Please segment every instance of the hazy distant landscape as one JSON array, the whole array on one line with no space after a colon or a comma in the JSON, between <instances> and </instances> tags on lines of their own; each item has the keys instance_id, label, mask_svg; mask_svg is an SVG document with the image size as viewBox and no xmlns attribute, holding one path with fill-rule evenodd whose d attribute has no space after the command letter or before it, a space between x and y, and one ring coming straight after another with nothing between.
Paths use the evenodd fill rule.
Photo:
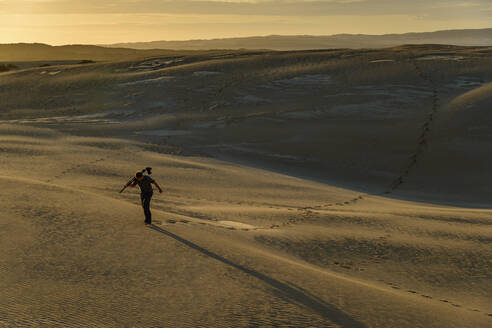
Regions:
<instances>
[{"instance_id":1,"label":"hazy distant landscape","mask_svg":"<svg viewBox=\"0 0 492 328\"><path fill-rule=\"evenodd\" d=\"M491 324L492 256L491 158L492 134L492 29L380 36L342 35L327 37L275 37L176 42L118 44L113 47L30 44L0 45L0 194L4 207L0 215L0 326L11 327L365 327L486 328ZM164 187L164 193L153 195L154 226L145 227L137 189L118 192L134 171L153 166L153 177Z\"/></svg>"},{"instance_id":2,"label":"hazy distant landscape","mask_svg":"<svg viewBox=\"0 0 492 328\"><path fill-rule=\"evenodd\" d=\"M5 62L69 60L95 60L102 61L159 56L186 55L192 55L199 50L201 55L208 54L213 55L215 50L209 49L242 51L251 50L271 50L282 51L324 49L358 49L365 48L370 49L394 47L403 45L440 44L462 46L492 46L492 29L482 29L478 30L454 30L423 33L392 34L384 35L353 35L345 34L329 36L274 36L239 38L232 38L205 40L173 41L161 41L104 45L97 46L91 45L75 45L53 46L45 44L31 44L27 43L9 44L0 44L0 62Z\"/></svg>"},{"instance_id":3,"label":"hazy distant landscape","mask_svg":"<svg viewBox=\"0 0 492 328\"><path fill-rule=\"evenodd\" d=\"M281 50L302 50L344 48L358 49L363 48L378 48L391 47L408 44L440 44L470 46L492 46L492 29L478 29L476 30L451 30L421 33L391 34L382 35L344 34L325 36L302 35L296 36L283 36L277 35L258 37L231 38L207 40L167 41L140 42L115 44L109 46L136 49L169 49L192 50L223 49L258 49Z\"/></svg>"}]
</instances>

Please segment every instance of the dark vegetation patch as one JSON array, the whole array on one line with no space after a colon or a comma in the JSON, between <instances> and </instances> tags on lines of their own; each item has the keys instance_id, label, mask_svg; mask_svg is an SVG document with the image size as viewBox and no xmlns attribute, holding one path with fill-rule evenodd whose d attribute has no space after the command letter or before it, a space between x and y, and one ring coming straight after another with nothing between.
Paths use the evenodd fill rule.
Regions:
<instances>
[{"instance_id":1,"label":"dark vegetation patch","mask_svg":"<svg viewBox=\"0 0 492 328\"><path fill-rule=\"evenodd\" d=\"M5 72L7 72L11 70L19 69L19 67L15 65L9 64L0 64L0 73Z\"/></svg>"},{"instance_id":2,"label":"dark vegetation patch","mask_svg":"<svg viewBox=\"0 0 492 328\"><path fill-rule=\"evenodd\" d=\"M80 60L82 61L78 62L78 64L91 64L96 62L92 60Z\"/></svg>"}]
</instances>

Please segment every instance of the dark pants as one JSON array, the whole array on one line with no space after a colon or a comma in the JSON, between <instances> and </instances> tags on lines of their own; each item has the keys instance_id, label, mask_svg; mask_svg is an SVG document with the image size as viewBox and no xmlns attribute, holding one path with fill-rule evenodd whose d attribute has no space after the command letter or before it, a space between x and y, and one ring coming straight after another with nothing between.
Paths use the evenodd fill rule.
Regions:
<instances>
[{"instance_id":1,"label":"dark pants","mask_svg":"<svg viewBox=\"0 0 492 328\"><path fill-rule=\"evenodd\" d=\"M149 223L150 224L152 219L151 218L150 203L153 193L151 192L149 193L141 193L141 201L145 216L145 223Z\"/></svg>"}]
</instances>

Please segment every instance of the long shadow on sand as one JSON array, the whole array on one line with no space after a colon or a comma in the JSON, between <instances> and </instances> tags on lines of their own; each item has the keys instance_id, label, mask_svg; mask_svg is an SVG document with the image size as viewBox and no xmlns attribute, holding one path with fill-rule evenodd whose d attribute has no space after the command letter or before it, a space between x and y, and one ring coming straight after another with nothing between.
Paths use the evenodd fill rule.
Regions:
<instances>
[{"instance_id":1,"label":"long shadow on sand","mask_svg":"<svg viewBox=\"0 0 492 328\"><path fill-rule=\"evenodd\" d=\"M332 305L324 301L294 285L290 286L275 279L258 272L235 263L181 237L154 225L149 228L166 235L184 244L189 247L194 249L209 257L235 268L260 280L274 288L279 297L296 304L303 306L312 310L324 318L345 328L367 328L364 324L349 316Z\"/></svg>"}]
</instances>

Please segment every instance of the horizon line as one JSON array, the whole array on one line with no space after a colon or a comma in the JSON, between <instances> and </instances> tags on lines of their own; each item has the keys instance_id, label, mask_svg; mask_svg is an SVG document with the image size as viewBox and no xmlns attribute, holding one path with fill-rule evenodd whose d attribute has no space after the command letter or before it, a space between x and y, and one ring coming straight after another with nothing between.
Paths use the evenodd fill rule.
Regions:
<instances>
[{"instance_id":1,"label":"horizon line","mask_svg":"<svg viewBox=\"0 0 492 328\"><path fill-rule=\"evenodd\" d=\"M476 31L492 29L492 27L487 27L485 28L453 29L447 29L418 32L412 31L400 33L367 34L361 33L347 33L325 34L274 34L256 35L232 37L221 37L202 39L191 39L169 40L160 40L138 41L132 41L109 43L78 43L56 44L40 42L22 42L0 43L0 45L36 44L52 46L52 47L82 45L83 46L108 46L132 44L144 43L167 42L183 42L206 41L212 41L234 39L262 38L275 37L324 37L347 36L386 36L397 35L420 34L427 34L441 32L466 31Z\"/></svg>"}]
</instances>

